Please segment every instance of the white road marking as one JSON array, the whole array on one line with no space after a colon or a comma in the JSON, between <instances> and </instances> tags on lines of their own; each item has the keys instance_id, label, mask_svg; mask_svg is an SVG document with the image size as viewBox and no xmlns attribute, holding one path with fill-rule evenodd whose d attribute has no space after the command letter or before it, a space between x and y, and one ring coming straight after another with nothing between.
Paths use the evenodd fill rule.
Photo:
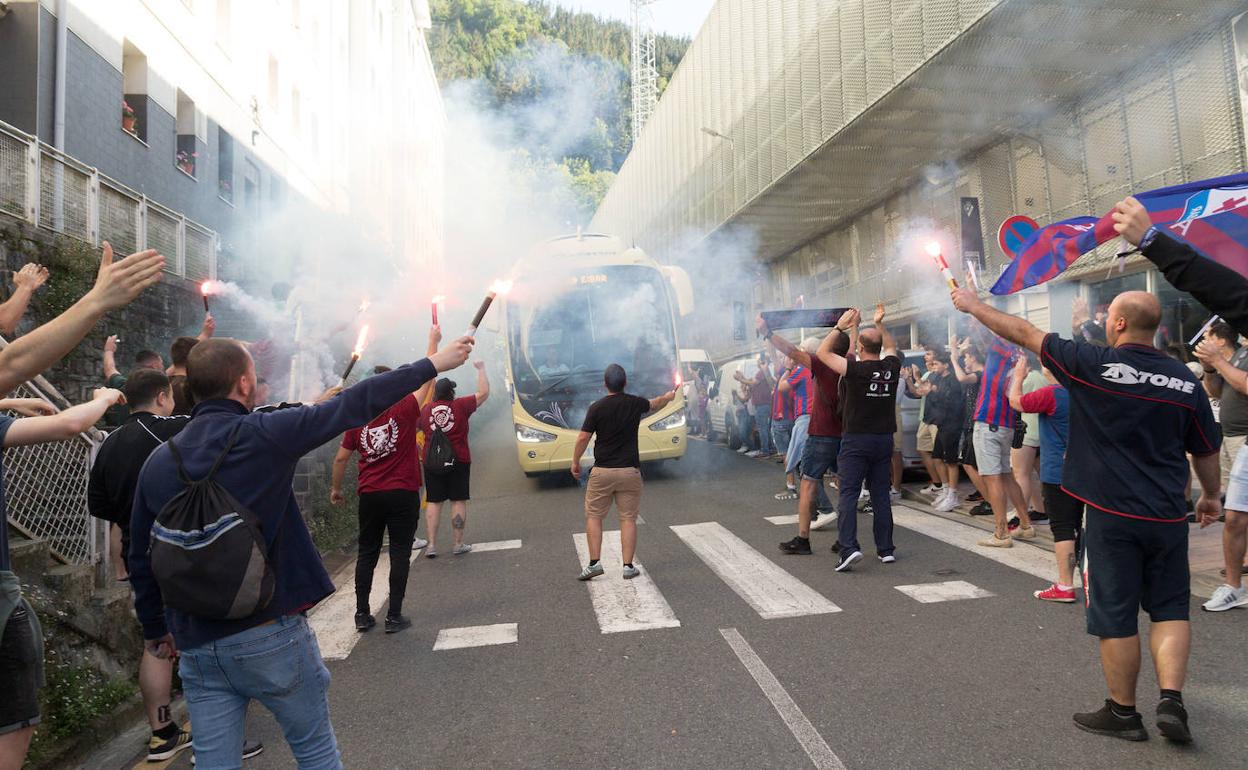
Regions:
<instances>
[{"instance_id":1,"label":"white road marking","mask_svg":"<svg viewBox=\"0 0 1248 770\"><path fill-rule=\"evenodd\" d=\"M481 543L474 543L472 553L480 553L505 550L518 549L522 547L522 541L518 539L513 540L495 541Z\"/></svg>"},{"instance_id":2,"label":"white road marking","mask_svg":"<svg viewBox=\"0 0 1248 770\"><path fill-rule=\"evenodd\" d=\"M791 617L839 612L839 607L778 566L717 522L685 525L674 525L670 527L712 571L726 583L764 619Z\"/></svg>"},{"instance_id":3,"label":"white road marking","mask_svg":"<svg viewBox=\"0 0 1248 770\"><path fill-rule=\"evenodd\" d=\"M920 584L895 586L896 590L900 591L921 603L934 603L967 599L985 598L995 596L993 593L966 581L957 580L951 581Z\"/></svg>"},{"instance_id":4,"label":"white road marking","mask_svg":"<svg viewBox=\"0 0 1248 770\"><path fill-rule=\"evenodd\" d=\"M721 634L763 692L817 769L822 770L845 770L845 766L804 714L771 671L735 628L720 629Z\"/></svg>"},{"instance_id":5,"label":"white road marking","mask_svg":"<svg viewBox=\"0 0 1248 770\"><path fill-rule=\"evenodd\" d=\"M991 533L925 513L894 503L893 514L895 525L914 531L1047 581L1052 581L1056 575L1056 564L1052 553L1024 542L1016 542L1012 548L997 548L978 546L977 542Z\"/></svg>"},{"instance_id":6,"label":"white road marking","mask_svg":"<svg viewBox=\"0 0 1248 770\"><path fill-rule=\"evenodd\" d=\"M607 573L588 582L588 589L601 632L605 634L662 628L679 627L680 622L641 562L633 561L641 573L636 579L624 580L620 571L622 562L620 535L619 531L604 532L600 557ZM588 538L584 532L572 535L581 564L589 564Z\"/></svg>"},{"instance_id":7,"label":"white road marking","mask_svg":"<svg viewBox=\"0 0 1248 770\"><path fill-rule=\"evenodd\" d=\"M797 524L799 519L798 514L792 514L790 515L768 516L763 518L771 523L778 526L784 526Z\"/></svg>"},{"instance_id":8,"label":"white road marking","mask_svg":"<svg viewBox=\"0 0 1248 770\"><path fill-rule=\"evenodd\" d=\"M317 638L318 645L325 660L339 660L347 658L362 635L354 627L354 618L356 601L354 572L355 564L354 560L339 573L347 576L333 594L310 611L308 615L308 621ZM371 608L382 608L388 597L389 554L383 549L377 564L369 598Z\"/></svg>"},{"instance_id":9,"label":"white road marking","mask_svg":"<svg viewBox=\"0 0 1248 770\"><path fill-rule=\"evenodd\" d=\"M443 629L439 631L432 651L489 646L518 643L518 626L515 622L490 625Z\"/></svg>"}]
</instances>

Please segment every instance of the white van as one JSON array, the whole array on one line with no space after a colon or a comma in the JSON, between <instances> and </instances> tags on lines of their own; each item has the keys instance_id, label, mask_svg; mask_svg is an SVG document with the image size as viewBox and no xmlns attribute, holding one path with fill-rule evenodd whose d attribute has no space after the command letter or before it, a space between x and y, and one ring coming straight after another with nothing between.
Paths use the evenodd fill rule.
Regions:
<instances>
[{"instance_id":1,"label":"white van","mask_svg":"<svg viewBox=\"0 0 1248 770\"><path fill-rule=\"evenodd\" d=\"M682 372L686 375L683 385L685 392L686 403L692 403L691 399L693 395L689 374L695 374L701 377L708 385L716 381L716 369L707 351L700 349L679 349L679 356Z\"/></svg>"},{"instance_id":2,"label":"white van","mask_svg":"<svg viewBox=\"0 0 1248 770\"><path fill-rule=\"evenodd\" d=\"M734 401L731 394L741 386L733 376L737 371L747 378L753 379L758 371L758 352L748 355L732 359L721 365L710 389L707 413L708 421L709 439L725 438L730 448L735 449L740 446L739 435L735 421Z\"/></svg>"}]
</instances>

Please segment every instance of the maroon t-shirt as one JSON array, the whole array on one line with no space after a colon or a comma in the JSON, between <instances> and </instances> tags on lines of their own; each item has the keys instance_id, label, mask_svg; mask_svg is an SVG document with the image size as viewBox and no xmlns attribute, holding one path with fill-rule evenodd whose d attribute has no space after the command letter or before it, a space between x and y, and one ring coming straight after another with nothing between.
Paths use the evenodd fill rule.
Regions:
<instances>
[{"instance_id":1,"label":"maroon t-shirt","mask_svg":"<svg viewBox=\"0 0 1248 770\"><path fill-rule=\"evenodd\" d=\"M838 390L841 377L816 356L812 354L810 370L816 387L811 399L813 403L811 420L809 426L809 436L840 437L843 431L841 418L838 412Z\"/></svg>"},{"instance_id":2,"label":"maroon t-shirt","mask_svg":"<svg viewBox=\"0 0 1248 770\"><path fill-rule=\"evenodd\" d=\"M358 492L363 493L397 490L419 491L422 481L417 436L421 407L413 394L391 407L363 428L352 429L344 434L341 445L345 449L360 453Z\"/></svg>"},{"instance_id":3,"label":"maroon t-shirt","mask_svg":"<svg viewBox=\"0 0 1248 770\"><path fill-rule=\"evenodd\" d=\"M420 428L426 435L425 446L428 448L434 426L443 430L455 451L456 459L463 463L471 463L468 439L469 425L469 418L477 408L476 394L447 401L434 401L425 406L420 415Z\"/></svg>"}]
</instances>

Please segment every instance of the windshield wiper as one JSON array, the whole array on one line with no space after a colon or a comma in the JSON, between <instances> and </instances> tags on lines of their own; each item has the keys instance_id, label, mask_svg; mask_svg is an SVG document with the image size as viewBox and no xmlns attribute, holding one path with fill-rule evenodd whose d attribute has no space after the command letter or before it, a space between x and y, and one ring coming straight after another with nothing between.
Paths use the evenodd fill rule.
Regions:
<instances>
[{"instance_id":1,"label":"windshield wiper","mask_svg":"<svg viewBox=\"0 0 1248 770\"><path fill-rule=\"evenodd\" d=\"M532 395L532 397L539 397L549 392L565 382L578 376L591 375L595 377L601 376L601 372L586 370L569 373L560 377Z\"/></svg>"}]
</instances>

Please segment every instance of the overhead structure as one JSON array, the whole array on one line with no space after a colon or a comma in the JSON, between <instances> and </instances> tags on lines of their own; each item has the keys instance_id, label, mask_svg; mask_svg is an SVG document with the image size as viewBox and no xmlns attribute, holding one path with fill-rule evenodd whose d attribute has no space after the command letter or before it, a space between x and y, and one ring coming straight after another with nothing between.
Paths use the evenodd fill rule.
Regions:
<instances>
[{"instance_id":1,"label":"overhead structure","mask_svg":"<svg viewBox=\"0 0 1248 770\"><path fill-rule=\"evenodd\" d=\"M632 122L632 135L635 142L654 111L658 101L658 76L656 64L656 41L653 20L648 7L658 0L631 0L632 10L631 68Z\"/></svg>"}]
</instances>

